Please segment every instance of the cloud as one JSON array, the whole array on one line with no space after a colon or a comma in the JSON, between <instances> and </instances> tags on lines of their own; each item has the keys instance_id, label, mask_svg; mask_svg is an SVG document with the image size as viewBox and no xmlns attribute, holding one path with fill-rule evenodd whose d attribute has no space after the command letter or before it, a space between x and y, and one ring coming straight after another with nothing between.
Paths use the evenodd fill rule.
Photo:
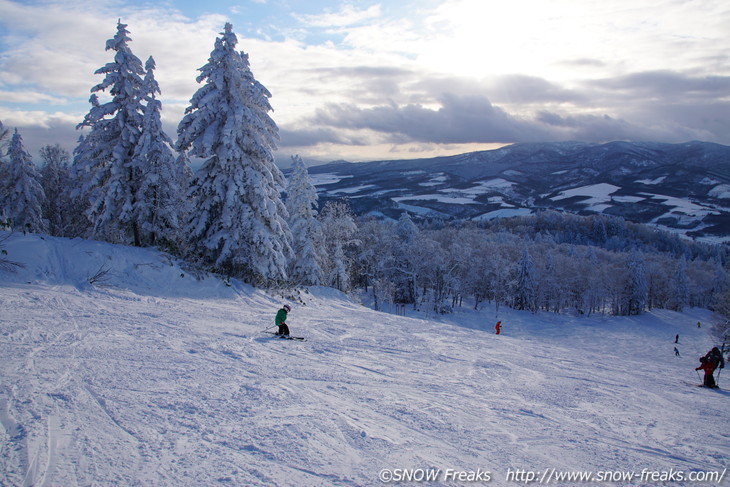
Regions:
<instances>
[{"instance_id":1,"label":"cloud","mask_svg":"<svg viewBox=\"0 0 730 487\"><path fill-rule=\"evenodd\" d=\"M418 142L441 144L536 142L566 140L597 141L624 140L657 140L677 142L693 139L726 141L730 119L728 104L716 104L712 106L696 106L679 103L657 107L652 104L623 110L617 109L622 100L618 97L612 101L617 106L604 106L598 114L572 107L560 110L541 109L527 114L516 114L501 106L493 104L485 95L445 93L439 98L438 106L425 106L421 104L400 105L392 103L363 108L352 104L330 104L320 109L313 117L306 119L307 135L313 137L308 144L315 144L317 131L312 127L327 127L333 130L365 131L379 134L382 139L394 144ZM566 93L561 90L538 90L532 94L515 88L521 95L508 97L513 101L518 97L520 102L541 100L546 101L581 100L588 95ZM546 87L550 85L528 79L522 87L534 85Z\"/></svg>"},{"instance_id":2,"label":"cloud","mask_svg":"<svg viewBox=\"0 0 730 487\"><path fill-rule=\"evenodd\" d=\"M441 106L435 110L415 103L403 106L391 105L383 105L365 109L346 104L330 105L320 110L311 120L312 124L351 129L367 129L383 134L392 142L414 141L440 143L478 143L511 142L522 139L538 140L543 138L548 134L542 133L539 127L511 115L493 104L485 97L445 94L441 96Z\"/></svg>"},{"instance_id":3,"label":"cloud","mask_svg":"<svg viewBox=\"0 0 730 487\"><path fill-rule=\"evenodd\" d=\"M379 4L372 5L365 9L359 9L350 4L342 4L339 11L333 12L326 9L324 13L315 15L295 15L299 20L310 27L323 28L330 30L361 24L381 16L381 8Z\"/></svg>"},{"instance_id":4,"label":"cloud","mask_svg":"<svg viewBox=\"0 0 730 487\"><path fill-rule=\"evenodd\" d=\"M71 153L80 134L74 129L80 118L64 112L26 111L19 110L13 111L4 110L0 106L0 119L5 127L10 128L23 127L20 131L23 139L25 149L32 155L36 155L42 146L59 144Z\"/></svg>"},{"instance_id":5,"label":"cloud","mask_svg":"<svg viewBox=\"0 0 730 487\"><path fill-rule=\"evenodd\" d=\"M716 99L730 93L730 76L713 75L697 76L688 75L681 72L668 70L657 70L632 73L614 78L602 79L587 83L598 89L619 93L623 96L645 99L649 97L667 99L682 97L686 99L690 97L695 98Z\"/></svg>"}]
</instances>

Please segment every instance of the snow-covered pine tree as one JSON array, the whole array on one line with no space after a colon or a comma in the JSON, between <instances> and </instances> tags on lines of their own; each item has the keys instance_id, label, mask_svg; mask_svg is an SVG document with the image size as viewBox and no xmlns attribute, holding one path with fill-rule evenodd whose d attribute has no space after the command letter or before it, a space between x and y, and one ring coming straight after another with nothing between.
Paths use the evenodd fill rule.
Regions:
<instances>
[{"instance_id":1,"label":"snow-covered pine tree","mask_svg":"<svg viewBox=\"0 0 730 487\"><path fill-rule=\"evenodd\" d=\"M527 248L525 248L518 263L517 270L517 279L514 300L514 308L521 310L527 310L536 311L537 307L536 279L534 263L530 254Z\"/></svg>"},{"instance_id":2,"label":"snow-covered pine tree","mask_svg":"<svg viewBox=\"0 0 730 487\"><path fill-rule=\"evenodd\" d=\"M127 25L118 21L116 35L106 43L106 49L115 51L114 61L97 70L94 74L105 74L104 80L92 88L91 109L77 128L90 127L90 131L75 150L74 166L77 173L84 175L81 191L83 196L89 203L88 216L92 224L94 237L112 242L141 245L139 226L133 212L139 176L135 172L131 162L139 138L143 120L141 98L144 92L142 77L144 73L141 61L132 52L128 45L129 40ZM108 90L113 99L106 103L100 103L95 92Z\"/></svg>"},{"instance_id":3,"label":"snow-covered pine tree","mask_svg":"<svg viewBox=\"0 0 730 487\"><path fill-rule=\"evenodd\" d=\"M637 315L643 313L646 306L648 290L648 284L644 262L639 252L634 249L629 255L627 263L628 273L628 280L625 287L622 311L621 315Z\"/></svg>"},{"instance_id":4,"label":"snow-covered pine tree","mask_svg":"<svg viewBox=\"0 0 730 487\"><path fill-rule=\"evenodd\" d=\"M181 219L184 213L185 196L188 186L185 182L186 167L177 160L171 149L172 141L162 128L161 119L161 103L155 96L161 92L154 76L155 62L151 55L144 66L146 71L143 90L144 114L140 137L136 145L131 163L133 173L139 176L134 201L133 214L139 228L140 242L144 245L156 245L161 243L168 246L179 241L184 223Z\"/></svg>"},{"instance_id":5,"label":"snow-covered pine tree","mask_svg":"<svg viewBox=\"0 0 730 487\"><path fill-rule=\"evenodd\" d=\"M670 300L672 309L676 311L682 311L689 303L690 286L686 270L686 258L682 255L678 261L673 276L671 289L673 290L673 295Z\"/></svg>"},{"instance_id":6,"label":"snow-covered pine tree","mask_svg":"<svg viewBox=\"0 0 730 487\"><path fill-rule=\"evenodd\" d=\"M0 207L5 215L12 223L12 228L20 231L46 232L46 225L43 219L43 207L45 196L40 180L40 176L32 160L31 156L25 149L22 142L22 137L16 129L11 139L7 152L8 158L3 176L4 176L2 191L0 193Z\"/></svg>"},{"instance_id":7,"label":"snow-covered pine tree","mask_svg":"<svg viewBox=\"0 0 730 487\"><path fill-rule=\"evenodd\" d=\"M320 264L320 255L324 244L320 225L316 218L317 214L318 200L317 192L310 179L306 166L300 156L295 155L291 157L293 162L292 170L287 182L285 205L289 214L288 223L292 233L294 257L290 264L290 279L294 284L311 285L321 285L322 271Z\"/></svg>"},{"instance_id":8,"label":"snow-covered pine tree","mask_svg":"<svg viewBox=\"0 0 730 487\"><path fill-rule=\"evenodd\" d=\"M72 205L70 193L72 185L69 165L71 155L57 143L56 145L46 145L39 150L43 165L40 171L41 183L46 197L43 209L43 213L49 234L56 236L71 236L69 232L75 211Z\"/></svg>"},{"instance_id":9,"label":"snow-covered pine tree","mask_svg":"<svg viewBox=\"0 0 730 487\"><path fill-rule=\"evenodd\" d=\"M8 142L9 144L10 134L9 129L5 127L1 120L0 122L0 165L5 159L5 158Z\"/></svg>"},{"instance_id":10,"label":"snow-covered pine tree","mask_svg":"<svg viewBox=\"0 0 730 487\"><path fill-rule=\"evenodd\" d=\"M182 223L181 227L183 232L186 230L186 226L190 219L192 204L188 197L194 177L190 160L187 151L179 151L175 165L179 169L176 173L179 178L177 185L181 188L183 201L179 216ZM178 252L185 253L183 249L188 243L188 236L185 234L185 238L181 239L179 243L182 247L178 248Z\"/></svg>"},{"instance_id":11,"label":"snow-covered pine tree","mask_svg":"<svg viewBox=\"0 0 730 487\"><path fill-rule=\"evenodd\" d=\"M393 253L397 273L394 277L396 289L395 302L413 304L414 310L417 306L419 289L418 281L420 276L416 270L419 266L418 261L421 256L418 248L422 245L419 228L412 220L407 212L403 212L396 225L396 233L398 240L398 244Z\"/></svg>"},{"instance_id":12,"label":"snow-covered pine tree","mask_svg":"<svg viewBox=\"0 0 730 487\"><path fill-rule=\"evenodd\" d=\"M8 169L8 165L6 161L7 149L7 145L9 141L9 131L0 120L0 229L4 229L9 226L6 223L6 217L3 205L8 190L7 185L9 178Z\"/></svg>"},{"instance_id":13,"label":"snow-covered pine tree","mask_svg":"<svg viewBox=\"0 0 730 487\"><path fill-rule=\"evenodd\" d=\"M235 50L237 39L229 22L218 39L207 63L196 80L204 83L193 96L178 129L177 151L190 150L190 155L206 159L196 176L192 189L195 204L188 233L199 256L227 273L238 275L252 283L272 284L287 279L286 267L291 253L291 234L286 221L286 210L280 196L285 177L275 165L273 155L278 137L278 127L267 113L272 109L269 102L270 92L254 78L250 68L247 54Z\"/></svg>"}]
</instances>

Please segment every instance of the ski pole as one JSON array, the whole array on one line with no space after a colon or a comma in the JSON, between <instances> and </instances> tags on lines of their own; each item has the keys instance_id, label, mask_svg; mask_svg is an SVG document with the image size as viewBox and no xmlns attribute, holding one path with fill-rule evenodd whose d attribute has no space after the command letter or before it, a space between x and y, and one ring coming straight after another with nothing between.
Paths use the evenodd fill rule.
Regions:
<instances>
[{"instance_id":1,"label":"ski pole","mask_svg":"<svg viewBox=\"0 0 730 487\"><path fill-rule=\"evenodd\" d=\"M718 375L715 382L716 382L716 384L719 388L719 380L721 373L723 369L721 367L718 373Z\"/></svg>"},{"instance_id":2,"label":"ski pole","mask_svg":"<svg viewBox=\"0 0 730 487\"><path fill-rule=\"evenodd\" d=\"M266 328L263 330L264 332L278 325L273 325L271 326L270 326Z\"/></svg>"},{"instance_id":3,"label":"ski pole","mask_svg":"<svg viewBox=\"0 0 730 487\"><path fill-rule=\"evenodd\" d=\"M703 382L702 378L700 377L699 372L695 369L697 375L699 380L702 382Z\"/></svg>"}]
</instances>

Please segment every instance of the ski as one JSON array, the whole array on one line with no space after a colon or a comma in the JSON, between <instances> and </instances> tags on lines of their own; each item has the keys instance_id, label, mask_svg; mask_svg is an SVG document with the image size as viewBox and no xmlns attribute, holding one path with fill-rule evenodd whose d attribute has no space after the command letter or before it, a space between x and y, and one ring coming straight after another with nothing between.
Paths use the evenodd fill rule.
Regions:
<instances>
[{"instance_id":1,"label":"ski","mask_svg":"<svg viewBox=\"0 0 730 487\"><path fill-rule=\"evenodd\" d=\"M306 341L308 340L304 337L292 336L291 335L285 336L279 335L273 332L267 332L269 331L263 333L265 333L270 334L280 339L284 339L300 341Z\"/></svg>"},{"instance_id":2,"label":"ski","mask_svg":"<svg viewBox=\"0 0 730 487\"><path fill-rule=\"evenodd\" d=\"M688 382L688 381L684 383L691 386L699 387L697 388L702 388L711 390L715 390L722 391L722 389L718 387L707 387L703 384L699 384L692 382Z\"/></svg>"}]
</instances>

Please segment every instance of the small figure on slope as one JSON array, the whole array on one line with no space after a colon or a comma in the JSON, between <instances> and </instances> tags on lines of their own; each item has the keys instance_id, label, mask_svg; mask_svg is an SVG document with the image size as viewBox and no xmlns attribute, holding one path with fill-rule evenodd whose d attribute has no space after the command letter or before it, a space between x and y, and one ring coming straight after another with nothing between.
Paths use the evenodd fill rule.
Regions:
<instances>
[{"instance_id":1,"label":"small figure on slope","mask_svg":"<svg viewBox=\"0 0 730 487\"><path fill-rule=\"evenodd\" d=\"M501 321L498 321L495 326L495 331L498 336L501 332Z\"/></svg>"},{"instance_id":2,"label":"small figure on slope","mask_svg":"<svg viewBox=\"0 0 730 487\"><path fill-rule=\"evenodd\" d=\"M288 313L291 309L290 305L285 304L277 313L275 319L275 323L278 327L276 334L281 336L288 337L290 332L286 321Z\"/></svg>"},{"instance_id":3,"label":"small figure on slope","mask_svg":"<svg viewBox=\"0 0 730 487\"><path fill-rule=\"evenodd\" d=\"M704 370L704 375L703 386L711 388L717 388L717 386L713 374L716 368L724 369L724 359L721 353L717 347L714 347L704 356L700 358L701 365L694 370Z\"/></svg>"},{"instance_id":4,"label":"small figure on slope","mask_svg":"<svg viewBox=\"0 0 730 487\"><path fill-rule=\"evenodd\" d=\"M680 356L680 353L678 349L676 348L678 347L674 347L675 356Z\"/></svg>"}]
</instances>

